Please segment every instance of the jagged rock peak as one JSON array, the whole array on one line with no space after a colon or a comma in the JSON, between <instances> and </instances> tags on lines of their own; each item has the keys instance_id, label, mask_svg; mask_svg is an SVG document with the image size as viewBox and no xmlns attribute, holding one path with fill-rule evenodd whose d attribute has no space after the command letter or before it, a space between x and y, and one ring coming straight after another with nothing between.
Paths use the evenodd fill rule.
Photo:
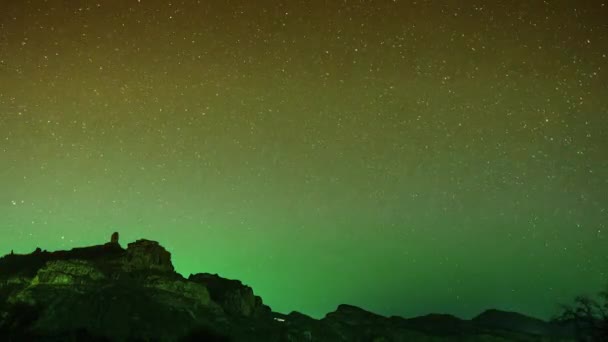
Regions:
<instances>
[{"instance_id":1,"label":"jagged rock peak","mask_svg":"<svg viewBox=\"0 0 608 342\"><path fill-rule=\"evenodd\" d=\"M119 234L118 232L114 232L111 236L110 243L115 244L119 244Z\"/></svg>"},{"instance_id":2,"label":"jagged rock peak","mask_svg":"<svg viewBox=\"0 0 608 342\"><path fill-rule=\"evenodd\" d=\"M149 269L167 272L174 272L174 268L171 261L171 253L161 246L158 242L144 239L141 239L128 244L126 257L125 258L126 263L125 264L126 267L134 270L145 270Z\"/></svg>"}]
</instances>

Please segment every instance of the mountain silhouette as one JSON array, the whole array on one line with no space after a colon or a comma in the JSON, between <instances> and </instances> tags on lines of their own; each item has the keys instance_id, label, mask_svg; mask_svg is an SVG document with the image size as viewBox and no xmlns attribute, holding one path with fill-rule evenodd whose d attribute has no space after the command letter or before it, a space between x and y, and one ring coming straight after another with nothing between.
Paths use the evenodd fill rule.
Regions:
<instances>
[{"instance_id":1,"label":"mountain silhouette","mask_svg":"<svg viewBox=\"0 0 608 342\"><path fill-rule=\"evenodd\" d=\"M175 272L169 252L157 242L143 239L128 244L126 249L120 246L116 232L108 243L64 251L47 252L38 248L30 254L20 255L12 253L0 258L0 341L372 341L376 342L401 341L563 341L575 340L571 328L516 313L489 310L470 320L464 320L450 315L434 314L413 318L385 317L351 305L343 304L320 320L298 312L285 314L272 311L250 287L237 280L226 279L216 274L201 273L189 275L188 279Z\"/></svg>"}]
</instances>

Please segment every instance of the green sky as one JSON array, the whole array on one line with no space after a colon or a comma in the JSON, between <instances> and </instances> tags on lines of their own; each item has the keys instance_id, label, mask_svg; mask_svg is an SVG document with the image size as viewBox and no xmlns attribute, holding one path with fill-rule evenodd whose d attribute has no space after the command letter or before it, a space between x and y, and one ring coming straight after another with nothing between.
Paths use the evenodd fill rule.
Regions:
<instances>
[{"instance_id":1,"label":"green sky","mask_svg":"<svg viewBox=\"0 0 608 342\"><path fill-rule=\"evenodd\" d=\"M173 253L173 261L180 273L212 272L250 284L276 312L297 310L318 317L346 302L383 314L410 316L442 311L467 318L487 308L513 310L546 318L577 294L596 292L608 279L608 59L608 5L595 0L579 4L569 1L482 1L450 5L440 1L117 1L5 0L0 7L0 253L28 253L38 246L52 250L107 242L112 231L120 231L123 245L141 237L159 241Z\"/></svg>"}]
</instances>

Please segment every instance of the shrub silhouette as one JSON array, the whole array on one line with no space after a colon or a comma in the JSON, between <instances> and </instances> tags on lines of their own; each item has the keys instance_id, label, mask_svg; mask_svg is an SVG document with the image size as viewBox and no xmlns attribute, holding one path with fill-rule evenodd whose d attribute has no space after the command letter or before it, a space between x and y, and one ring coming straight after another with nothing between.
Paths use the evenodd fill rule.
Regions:
<instances>
[{"instance_id":1,"label":"shrub silhouette","mask_svg":"<svg viewBox=\"0 0 608 342\"><path fill-rule=\"evenodd\" d=\"M599 293L597 299L586 296L579 296L575 298L573 304L563 305L561 315L557 317L557 321L562 323L574 325L578 339L582 341L608 341L608 285L605 290Z\"/></svg>"}]
</instances>

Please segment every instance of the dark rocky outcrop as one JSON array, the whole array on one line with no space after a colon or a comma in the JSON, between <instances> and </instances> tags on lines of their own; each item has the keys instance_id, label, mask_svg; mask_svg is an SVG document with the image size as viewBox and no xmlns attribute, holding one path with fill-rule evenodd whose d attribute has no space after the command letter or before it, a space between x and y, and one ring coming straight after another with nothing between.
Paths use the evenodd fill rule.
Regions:
<instances>
[{"instance_id":1,"label":"dark rocky outcrop","mask_svg":"<svg viewBox=\"0 0 608 342\"><path fill-rule=\"evenodd\" d=\"M186 279L174 271L170 253L157 242L144 239L128 244L126 249L120 247L117 232L108 242L102 245L52 252L37 249L31 254L21 255L12 253L0 258L0 341L259 341L452 341L557 341L566 340L573 335L551 323L514 313L489 310L471 320L463 320L453 316L435 314L408 319L400 317L385 317L351 305L339 305L335 311L318 320L298 312L288 314L274 313L250 287L237 280L226 279L216 274L200 273L191 275Z\"/></svg>"},{"instance_id":2,"label":"dark rocky outcrop","mask_svg":"<svg viewBox=\"0 0 608 342\"><path fill-rule=\"evenodd\" d=\"M534 335L547 336L558 336L566 334L572 330L570 327L563 327L535 318L523 315L519 313L503 311L494 309L490 309L485 311L472 319L472 321L476 326L494 330L511 331L522 332Z\"/></svg>"},{"instance_id":3,"label":"dark rocky outcrop","mask_svg":"<svg viewBox=\"0 0 608 342\"><path fill-rule=\"evenodd\" d=\"M209 290L212 300L220 305L227 314L238 315L246 317L259 317L270 314L271 310L268 306L264 305L261 297L255 296L251 287L243 285L241 281L222 278L216 274L203 273L199 273L188 276L190 281L204 285Z\"/></svg>"},{"instance_id":4,"label":"dark rocky outcrop","mask_svg":"<svg viewBox=\"0 0 608 342\"><path fill-rule=\"evenodd\" d=\"M450 336L456 334L466 334L473 335L479 333L481 330L474 326L470 321L461 319L451 315L443 314L431 314L423 316L408 319L404 319L400 317L391 317L393 324L401 326L424 333L430 333L441 336Z\"/></svg>"},{"instance_id":5,"label":"dark rocky outcrop","mask_svg":"<svg viewBox=\"0 0 608 342\"><path fill-rule=\"evenodd\" d=\"M118 232L114 232L111 236L111 238L110 243L115 244L119 244L119 234Z\"/></svg>"},{"instance_id":6,"label":"dark rocky outcrop","mask_svg":"<svg viewBox=\"0 0 608 342\"><path fill-rule=\"evenodd\" d=\"M385 320L385 317L369 312L353 305L341 304L335 311L327 314L324 319L327 322L348 325L357 325L363 322L371 324L374 324Z\"/></svg>"},{"instance_id":7,"label":"dark rocky outcrop","mask_svg":"<svg viewBox=\"0 0 608 342\"><path fill-rule=\"evenodd\" d=\"M143 239L128 244L126 252L125 261L125 269L129 271L135 270L140 271L151 270L163 272L173 272L174 268L171 261L171 254L157 242Z\"/></svg>"}]
</instances>

